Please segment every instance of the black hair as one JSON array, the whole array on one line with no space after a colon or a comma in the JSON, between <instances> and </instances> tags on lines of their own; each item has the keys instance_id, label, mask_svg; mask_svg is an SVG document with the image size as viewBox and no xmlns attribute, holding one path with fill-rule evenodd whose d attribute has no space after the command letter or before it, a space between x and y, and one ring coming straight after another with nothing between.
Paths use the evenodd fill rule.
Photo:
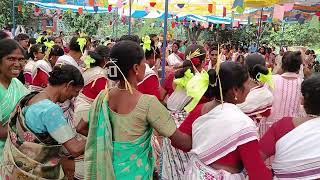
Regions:
<instances>
[{"instance_id":1,"label":"black hair","mask_svg":"<svg viewBox=\"0 0 320 180\"><path fill-rule=\"evenodd\" d=\"M183 77L185 72L186 72L189 68L194 75L194 70L192 62L188 60L187 60L185 61L184 61L181 69L178 69L175 73L175 79L181 78Z\"/></svg>"},{"instance_id":2,"label":"black hair","mask_svg":"<svg viewBox=\"0 0 320 180\"><path fill-rule=\"evenodd\" d=\"M239 88L243 87L243 84L247 81L249 77L247 69L245 66L235 62L227 61L229 62L225 62L221 63L220 71L219 72L219 76L221 81L222 93L224 95L231 89L235 87ZM210 84L205 94L205 97L209 98L213 98L214 97L220 100L221 99L220 94L220 90L219 86L220 86L217 74L215 70L211 68L208 72L209 76L209 82Z\"/></svg>"},{"instance_id":3,"label":"black hair","mask_svg":"<svg viewBox=\"0 0 320 180\"><path fill-rule=\"evenodd\" d=\"M308 50L310 49L306 50L305 55L309 55L310 54L310 50Z\"/></svg>"},{"instance_id":4,"label":"black hair","mask_svg":"<svg viewBox=\"0 0 320 180\"><path fill-rule=\"evenodd\" d=\"M314 73L312 76L306 79L302 82L301 89L302 94L304 98L304 108L307 114L318 115L320 114L320 73Z\"/></svg>"},{"instance_id":5,"label":"black hair","mask_svg":"<svg viewBox=\"0 0 320 180\"><path fill-rule=\"evenodd\" d=\"M51 50L49 56L49 58L53 56L63 56L64 55L64 51L60 46L56 45L54 45Z\"/></svg>"},{"instance_id":6,"label":"black hair","mask_svg":"<svg viewBox=\"0 0 320 180\"><path fill-rule=\"evenodd\" d=\"M8 38L10 38L10 37L5 31L1 30L0 31L0 40Z\"/></svg>"},{"instance_id":7,"label":"black hair","mask_svg":"<svg viewBox=\"0 0 320 180\"><path fill-rule=\"evenodd\" d=\"M210 44L209 49L209 53L211 53L211 51L216 50L214 51L218 51L218 45L214 44Z\"/></svg>"},{"instance_id":8,"label":"black hair","mask_svg":"<svg viewBox=\"0 0 320 180\"><path fill-rule=\"evenodd\" d=\"M24 53L25 53L24 49L14 40L10 39L2 39L4 40L0 40L0 64L3 58L4 57L12 53L14 50L19 49L20 49L22 54L25 55Z\"/></svg>"},{"instance_id":9,"label":"black hair","mask_svg":"<svg viewBox=\"0 0 320 180\"><path fill-rule=\"evenodd\" d=\"M246 57L245 60L245 65L246 65L249 72L250 77L255 80L258 73L261 73L267 75L268 73L268 69L265 67L266 65L265 61L262 55L255 53L256 54L251 54Z\"/></svg>"},{"instance_id":10,"label":"black hair","mask_svg":"<svg viewBox=\"0 0 320 180\"><path fill-rule=\"evenodd\" d=\"M160 51L158 47L156 46L154 41L150 38L151 42L151 50L147 50L145 51L145 55L146 59L149 59L151 57L153 58L154 53L156 54L156 58L160 58Z\"/></svg>"},{"instance_id":11,"label":"black hair","mask_svg":"<svg viewBox=\"0 0 320 180\"><path fill-rule=\"evenodd\" d=\"M135 35L124 35L120 37L120 41L129 40L135 42L139 44L140 43L140 39L139 36Z\"/></svg>"},{"instance_id":12,"label":"black hair","mask_svg":"<svg viewBox=\"0 0 320 180\"><path fill-rule=\"evenodd\" d=\"M29 40L29 44L33 45L36 44L36 39L34 38L30 38Z\"/></svg>"},{"instance_id":13,"label":"black hair","mask_svg":"<svg viewBox=\"0 0 320 180\"><path fill-rule=\"evenodd\" d=\"M180 43L177 41L175 41L175 43L174 41L172 45L177 45L178 49L180 48Z\"/></svg>"},{"instance_id":14,"label":"black hair","mask_svg":"<svg viewBox=\"0 0 320 180\"><path fill-rule=\"evenodd\" d=\"M109 58L110 50L107 46L99 46L94 50L96 51L89 51L88 54L91 58L95 59L95 62L91 64L94 67L101 65L103 61L107 62Z\"/></svg>"},{"instance_id":15,"label":"black hair","mask_svg":"<svg viewBox=\"0 0 320 180\"><path fill-rule=\"evenodd\" d=\"M49 75L48 81L50 85L55 86L61 85L65 83L68 83L72 81L72 85L75 86L79 86L83 87L84 85L84 80L82 75L80 71L74 66L66 64L67 65L62 65L54 66L53 70L49 73L50 77Z\"/></svg>"},{"instance_id":16,"label":"black hair","mask_svg":"<svg viewBox=\"0 0 320 180\"><path fill-rule=\"evenodd\" d=\"M80 52L84 51L86 48L86 44L83 48L82 51L81 51L79 43L77 41L79 37L74 37L72 38L71 39L69 45L69 49L73 51Z\"/></svg>"},{"instance_id":17,"label":"black hair","mask_svg":"<svg viewBox=\"0 0 320 180\"><path fill-rule=\"evenodd\" d=\"M205 60L206 56L206 52L203 46L195 44L188 46L185 51L185 55L188 56L188 55L193 53L194 52L198 49L200 50L200 54L203 54L195 58L199 58L200 62L199 64L194 64L195 67L199 67ZM190 60L192 60L191 58Z\"/></svg>"},{"instance_id":18,"label":"black hair","mask_svg":"<svg viewBox=\"0 0 320 180\"><path fill-rule=\"evenodd\" d=\"M285 72L298 72L303 61L302 60L301 52L299 51L287 51L289 52L285 52L282 59L282 68L284 71Z\"/></svg>"},{"instance_id":19,"label":"black hair","mask_svg":"<svg viewBox=\"0 0 320 180\"><path fill-rule=\"evenodd\" d=\"M124 40L117 43L111 48L110 55L110 59L115 62L115 63L120 69L124 76L127 78L127 77L129 73L130 69L132 69L135 64L140 64L141 62L144 58L144 52L141 46L137 43L133 41L128 40ZM124 79L118 69L117 68L117 73L116 71L117 77L113 77L109 75L109 79L114 80L122 80ZM109 63L107 63L107 68L108 68L115 65L113 63L109 61Z\"/></svg>"},{"instance_id":20,"label":"black hair","mask_svg":"<svg viewBox=\"0 0 320 180\"><path fill-rule=\"evenodd\" d=\"M43 53L45 53L45 46L41 44L36 44L32 46L31 47L29 51L28 57L32 59L33 61L35 58L34 53L36 53L40 51Z\"/></svg>"},{"instance_id":21,"label":"black hair","mask_svg":"<svg viewBox=\"0 0 320 180\"><path fill-rule=\"evenodd\" d=\"M15 39L13 40L19 41L17 42L31 38L26 34L22 33L20 34L19 34L13 38Z\"/></svg>"},{"instance_id":22,"label":"black hair","mask_svg":"<svg viewBox=\"0 0 320 180\"><path fill-rule=\"evenodd\" d=\"M149 35L150 39L151 39L155 37L157 37L157 35L155 34L151 34Z\"/></svg>"}]
</instances>

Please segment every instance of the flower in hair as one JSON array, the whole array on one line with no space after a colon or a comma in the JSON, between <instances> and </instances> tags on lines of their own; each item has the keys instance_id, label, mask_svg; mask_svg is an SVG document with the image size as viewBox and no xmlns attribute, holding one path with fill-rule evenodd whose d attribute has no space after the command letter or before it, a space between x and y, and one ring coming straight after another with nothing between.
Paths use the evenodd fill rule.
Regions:
<instances>
[{"instance_id":1,"label":"flower in hair","mask_svg":"<svg viewBox=\"0 0 320 180\"><path fill-rule=\"evenodd\" d=\"M256 79L260 82L261 82L268 84L273 90L274 88L274 84L272 78L272 72L270 67L268 70L268 74L266 75L259 72L256 77Z\"/></svg>"},{"instance_id":2,"label":"flower in hair","mask_svg":"<svg viewBox=\"0 0 320 180\"><path fill-rule=\"evenodd\" d=\"M94 59L89 55L87 56L86 57L84 61L85 64L87 69L90 68L90 64L97 62L94 60L96 59Z\"/></svg>"},{"instance_id":3,"label":"flower in hair","mask_svg":"<svg viewBox=\"0 0 320 180\"><path fill-rule=\"evenodd\" d=\"M197 66L201 64L201 60L197 57L193 58L192 57L191 61L194 66Z\"/></svg>"},{"instance_id":4,"label":"flower in hair","mask_svg":"<svg viewBox=\"0 0 320 180\"><path fill-rule=\"evenodd\" d=\"M76 39L78 40L77 41L80 47L81 52L83 53L84 48L87 42L86 38L80 37Z\"/></svg>"},{"instance_id":5,"label":"flower in hair","mask_svg":"<svg viewBox=\"0 0 320 180\"><path fill-rule=\"evenodd\" d=\"M149 36L146 36L142 38L143 43L141 43L142 47L144 51L145 53L147 49L149 52L151 49L151 41Z\"/></svg>"},{"instance_id":6,"label":"flower in hair","mask_svg":"<svg viewBox=\"0 0 320 180\"><path fill-rule=\"evenodd\" d=\"M191 61L193 58L198 57L205 54L206 53L200 53L200 49L199 48L197 49L193 52L190 52L189 55L186 56L186 59Z\"/></svg>"},{"instance_id":7,"label":"flower in hair","mask_svg":"<svg viewBox=\"0 0 320 180\"><path fill-rule=\"evenodd\" d=\"M184 108L187 112L191 112L196 106L199 102L207 90L209 85L209 74L205 71L200 72L202 73L197 74L194 76L192 78L188 83L186 87L186 91L188 96L192 97L192 101Z\"/></svg>"},{"instance_id":8,"label":"flower in hair","mask_svg":"<svg viewBox=\"0 0 320 180\"><path fill-rule=\"evenodd\" d=\"M180 78L174 80L175 85L176 83L176 88L179 89L185 89L188 83L192 78L194 76L190 69L188 69L184 74L184 76Z\"/></svg>"},{"instance_id":9,"label":"flower in hair","mask_svg":"<svg viewBox=\"0 0 320 180\"><path fill-rule=\"evenodd\" d=\"M39 38L36 39L36 43L41 43L42 41L43 36L41 35L37 37Z\"/></svg>"},{"instance_id":10,"label":"flower in hair","mask_svg":"<svg viewBox=\"0 0 320 180\"><path fill-rule=\"evenodd\" d=\"M45 47L46 45L47 50L46 50L44 59L48 60L49 57L52 49L55 44L54 41L48 41L44 42Z\"/></svg>"}]
</instances>

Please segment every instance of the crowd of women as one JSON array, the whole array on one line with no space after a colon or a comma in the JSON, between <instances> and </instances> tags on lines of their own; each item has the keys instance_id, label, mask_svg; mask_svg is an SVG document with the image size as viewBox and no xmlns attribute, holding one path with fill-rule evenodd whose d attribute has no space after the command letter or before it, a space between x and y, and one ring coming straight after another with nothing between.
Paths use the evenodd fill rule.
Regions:
<instances>
[{"instance_id":1,"label":"crowd of women","mask_svg":"<svg viewBox=\"0 0 320 180\"><path fill-rule=\"evenodd\" d=\"M0 179L67 179L67 168L60 160L66 158L74 162L73 179L149 179L178 180L244 179L257 180L280 179L320 179L320 154L317 150L320 124L320 75L307 69L310 62L309 52L293 51L283 51L271 61L261 49L256 53L244 53L241 48L230 55L227 45L219 45L215 43L207 43L202 46L194 43L186 48L185 43L174 42L167 48L165 69L161 69L160 59L162 54L159 38L155 35L146 36L141 38L133 35L122 36L119 41L108 46L102 45L91 47L90 38L83 36L74 36L66 46L63 37L54 37L40 36L34 43L24 34L17 35L14 40L0 32L0 136ZM158 74L164 70L166 75L164 81L160 84Z\"/></svg>"}]
</instances>

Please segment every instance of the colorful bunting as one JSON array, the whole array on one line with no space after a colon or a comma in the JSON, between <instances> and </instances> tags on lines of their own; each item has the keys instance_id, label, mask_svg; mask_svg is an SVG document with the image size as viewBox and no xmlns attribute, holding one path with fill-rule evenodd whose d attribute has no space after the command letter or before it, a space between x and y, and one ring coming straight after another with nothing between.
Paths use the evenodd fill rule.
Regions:
<instances>
[{"instance_id":1,"label":"colorful bunting","mask_svg":"<svg viewBox=\"0 0 320 180\"><path fill-rule=\"evenodd\" d=\"M90 6L94 6L94 0L88 0L88 5Z\"/></svg>"},{"instance_id":2,"label":"colorful bunting","mask_svg":"<svg viewBox=\"0 0 320 180\"><path fill-rule=\"evenodd\" d=\"M208 12L213 13L213 4L208 4Z\"/></svg>"},{"instance_id":3,"label":"colorful bunting","mask_svg":"<svg viewBox=\"0 0 320 180\"><path fill-rule=\"evenodd\" d=\"M112 10L112 5L108 5L108 11L111 12Z\"/></svg>"},{"instance_id":4,"label":"colorful bunting","mask_svg":"<svg viewBox=\"0 0 320 180\"><path fill-rule=\"evenodd\" d=\"M293 9L294 5L295 4L284 4L284 11L287 11L285 12L290 11Z\"/></svg>"},{"instance_id":5,"label":"colorful bunting","mask_svg":"<svg viewBox=\"0 0 320 180\"><path fill-rule=\"evenodd\" d=\"M282 21L284 17L284 10L285 12L284 6L278 5L274 5L273 18L273 19L277 19Z\"/></svg>"},{"instance_id":6,"label":"colorful bunting","mask_svg":"<svg viewBox=\"0 0 320 180\"><path fill-rule=\"evenodd\" d=\"M156 3L157 2L150 2L150 6L153 7L155 7Z\"/></svg>"},{"instance_id":7,"label":"colorful bunting","mask_svg":"<svg viewBox=\"0 0 320 180\"><path fill-rule=\"evenodd\" d=\"M226 7L223 7L223 17L226 17L227 12L226 11Z\"/></svg>"},{"instance_id":8,"label":"colorful bunting","mask_svg":"<svg viewBox=\"0 0 320 180\"><path fill-rule=\"evenodd\" d=\"M240 21L235 20L235 22L234 20L232 26L236 28L239 28L240 26Z\"/></svg>"},{"instance_id":9,"label":"colorful bunting","mask_svg":"<svg viewBox=\"0 0 320 180\"><path fill-rule=\"evenodd\" d=\"M174 22L172 22L171 25L172 28L175 28L176 27L176 23Z\"/></svg>"},{"instance_id":10,"label":"colorful bunting","mask_svg":"<svg viewBox=\"0 0 320 180\"><path fill-rule=\"evenodd\" d=\"M93 8L96 13L98 12L98 6L94 6L94 8Z\"/></svg>"},{"instance_id":11,"label":"colorful bunting","mask_svg":"<svg viewBox=\"0 0 320 180\"><path fill-rule=\"evenodd\" d=\"M117 8L122 8L123 4L122 0L117 0Z\"/></svg>"},{"instance_id":12,"label":"colorful bunting","mask_svg":"<svg viewBox=\"0 0 320 180\"><path fill-rule=\"evenodd\" d=\"M177 4L177 5L180 9L184 7L185 4Z\"/></svg>"},{"instance_id":13,"label":"colorful bunting","mask_svg":"<svg viewBox=\"0 0 320 180\"><path fill-rule=\"evenodd\" d=\"M235 9L236 12L240 14L243 14L244 10L244 8L240 6L237 6Z\"/></svg>"},{"instance_id":14,"label":"colorful bunting","mask_svg":"<svg viewBox=\"0 0 320 180\"><path fill-rule=\"evenodd\" d=\"M84 8L80 7L78 8L78 12L80 15L83 14L83 9Z\"/></svg>"},{"instance_id":15,"label":"colorful bunting","mask_svg":"<svg viewBox=\"0 0 320 180\"><path fill-rule=\"evenodd\" d=\"M243 2L244 4L243 0L235 0L232 7L233 8L239 7L238 6L243 8L244 6Z\"/></svg>"}]
</instances>

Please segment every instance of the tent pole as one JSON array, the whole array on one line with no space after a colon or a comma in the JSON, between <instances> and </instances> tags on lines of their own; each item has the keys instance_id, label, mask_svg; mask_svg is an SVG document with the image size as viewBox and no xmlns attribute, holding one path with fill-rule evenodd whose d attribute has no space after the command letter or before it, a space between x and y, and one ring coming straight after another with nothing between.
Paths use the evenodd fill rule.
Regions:
<instances>
[{"instance_id":1,"label":"tent pole","mask_svg":"<svg viewBox=\"0 0 320 180\"><path fill-rule=\"evenodd\" d=\"M165 78L165 73L166 59L166 55L167 39L167 29L168 13L168 0L165 0L165 4L164 21L164 36L163 40L162 55L162 70L161 74L162 78L161 77L161 82L163 85Z\"/></svg>"},{"instance_id":2,"label":"tent pole","mask_svg":"<svg viewBox=\"0 0 320 180\"><path fill-rule=\"evenodd\" d=\"M132 11L132 0L129 0L129 24L128 31L128 35L131 35L131 25Z\"/></svg>"},{"instance_id":3,"label":"tent pole","mask_svg":"<svg viewBox=\"0 0 320 180\"><path fill-rule=\"evenodd\" d=\"M260 46L260 40L261 32L260 32L262 29L262 23L263 11L263 7L261 10L261 14L259 23L258 32L258 40L257 38L258 43L257 41L258 49Z\"/></svg>"},{"instance_id":4,"label":"tent pole","mask_svg":"<svg viewBox=\"0 0 320 180\"><path fill-rule=\"evenodd\" d=\"M12 33L14 37L15 35L16 26L15 13L15 0L13 0L12 3L12 18L13 28L13 32Z\"/></svg>"}]
</instances>

